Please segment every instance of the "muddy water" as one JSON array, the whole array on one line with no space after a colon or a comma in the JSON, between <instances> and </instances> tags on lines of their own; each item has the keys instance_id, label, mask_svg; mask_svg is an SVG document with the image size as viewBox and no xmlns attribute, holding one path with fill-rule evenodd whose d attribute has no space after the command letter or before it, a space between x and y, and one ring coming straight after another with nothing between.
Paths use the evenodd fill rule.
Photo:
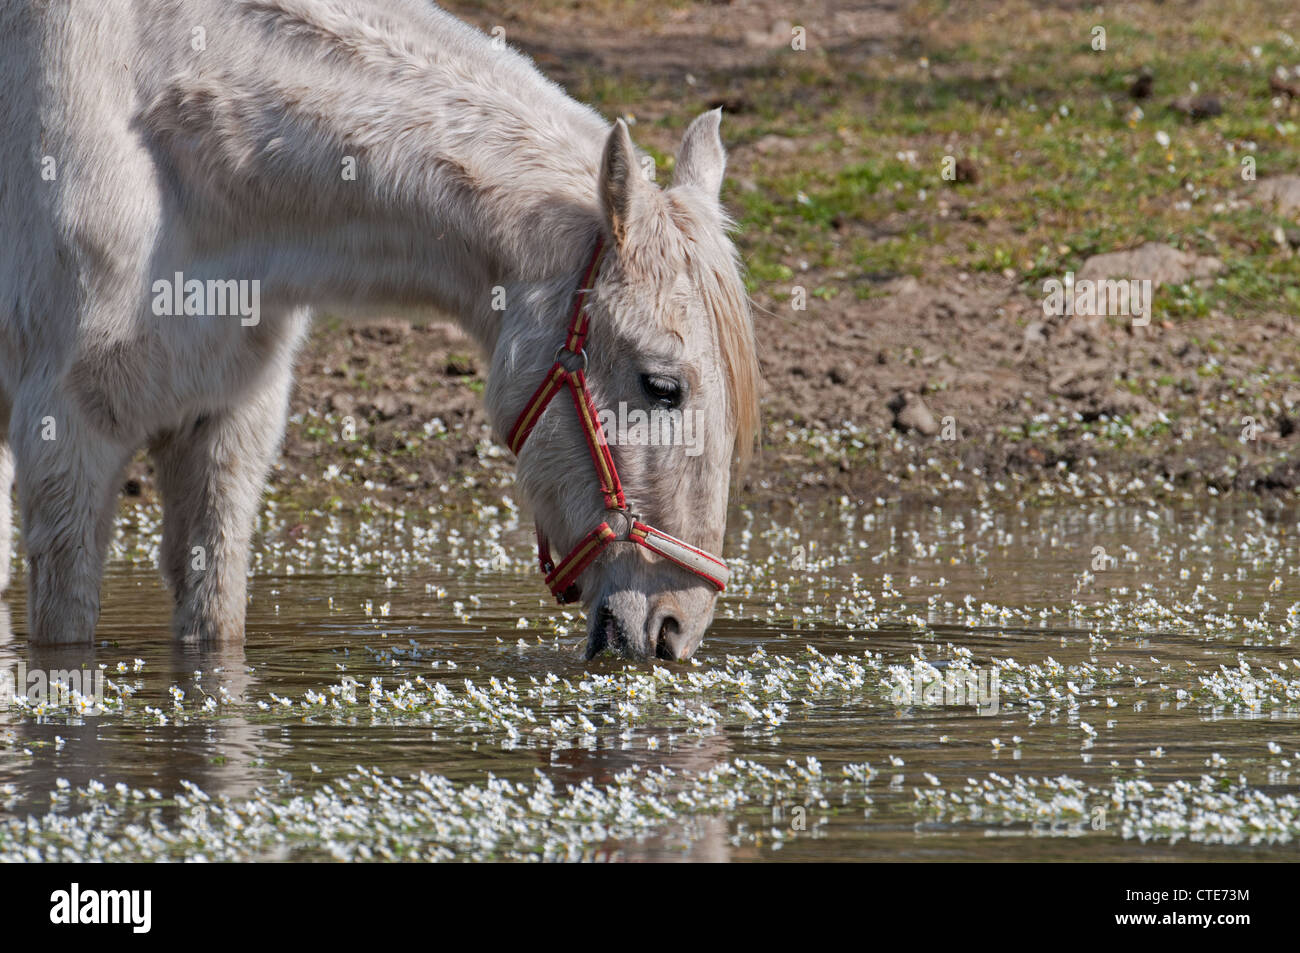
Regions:
<instances>
[{"instance_id":1,"label":"muddy water","mask_svg":"<svg viewBox=\"0 0 1300 953\"><path fill-rule=\"evenodd\" d=\"M736 580L695 664L581 662L583 619L555 612L532 570L530 527L505 499L447 512L281 518L272 506L264 516L244 649L216 652L177 648L168 637L168 599L157 580L158 512L142 504L123 513L106 582L103 616L94 652L40 652L25 644L21 573L0 623L0 673L104 666L102 697L0 708L0 857L408 858L639 859L1294 859L1300 841L1300 615L1300 512L1215 505L1201 509L1106 505L899 507L871 501L773 513L735 512L729 526Z\"/></svg>"}]
</instances>

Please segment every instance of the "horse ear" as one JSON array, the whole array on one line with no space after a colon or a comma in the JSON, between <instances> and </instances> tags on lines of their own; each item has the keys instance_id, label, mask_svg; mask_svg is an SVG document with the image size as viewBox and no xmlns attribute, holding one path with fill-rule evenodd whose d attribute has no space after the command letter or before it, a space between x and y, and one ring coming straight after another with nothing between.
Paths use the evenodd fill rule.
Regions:
<instances>
[{"instance_id":1,"label":"horse ear","mask_svg":"<svg viewBox=\"0 0 1300 953\"><path fill-rule=\"evenodd\" d=\"M674 186L693 186L716 198L720 193L726 162L725 152L719 133L721 118L721 107L702 114L692 121L685 133L678 154L674 178Z\"/></svg>"},{"instance_id":2,"label":"horse ear","mask_svg":"<svg viewBox=\"0 0 1300 953\"><path fill-rule=\"evenodd\" d=\"M616 244L621 246L625 241L638 199L649 186L639 166L627 126L620 118L610 133L605 147L600 176L600 196L611 234Z\"/></svg>"}]
</instances>

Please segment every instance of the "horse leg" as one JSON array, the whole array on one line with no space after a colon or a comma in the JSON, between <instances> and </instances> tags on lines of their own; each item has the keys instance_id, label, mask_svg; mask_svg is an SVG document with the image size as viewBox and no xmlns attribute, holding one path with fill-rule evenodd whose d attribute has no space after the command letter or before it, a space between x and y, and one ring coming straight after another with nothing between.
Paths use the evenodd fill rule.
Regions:
<instances>
[{"instance_id":1,"label":"horse leg","mask_svg":"<svg viewBox=\"0 0 1300 953\"><path fill-rule=\"evenodd\" d=\"M190 642L239 642L243 640L249 546L267 472L277 453L287 414L291 367L271 371L271 381L240 404L202 418L159 439L152 447L164 506L164 534L160 568L175 600L174 633L179 640Z\"/></svg>"},{"instance_id":2,"label":"horse leg","mask_svg":"<svg viewBox=\"0 0 1300 953\"><path fill-rule=\"evenodd\" d=\"M20 400L13 408L14 423L9 429L29 566L28 583L29 640L34 644L90 644L98 620L103 563L110 536L121 475L132 451L88 423L74 404L52 389L33 399Z\"/></svg>"}]
</instances>

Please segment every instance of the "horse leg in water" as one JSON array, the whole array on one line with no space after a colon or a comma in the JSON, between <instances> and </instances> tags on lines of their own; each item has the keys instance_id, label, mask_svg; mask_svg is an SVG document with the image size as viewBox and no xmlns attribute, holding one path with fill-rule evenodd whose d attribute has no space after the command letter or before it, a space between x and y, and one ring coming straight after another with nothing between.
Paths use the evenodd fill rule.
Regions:
<instances>
[{"instance_id":1,"label":"horse leg in water","mask_svg":"<svg viewBox=\"0 0 1300 953\"><path fill-rule=\"evenodd\" d=\"M164 521L161 569L176 603L173 625L176 637L184 641L238 642L243 640L249 546L266 476L277 454L284 430L293 368L289 362L273 367L260 387L228 409L202 417L163 436L151 446L164 505Z\"/></svg>"},{"instance_id":2,"label":"horse leg in water","mask_svg":"<svg viewBox=\"0 0 1300 953\"><path fill-rule=\"evenodd\" d=\"M88 422L79 403L64 392L58 381L50 380L19 393L13 407L12 450L18 473L18 493L29 565L28 612L30 628L45 644L91 642L98 617L101 574L111 532L121 475L133 448L119 443Z\"/></svg>"}]
</instances>

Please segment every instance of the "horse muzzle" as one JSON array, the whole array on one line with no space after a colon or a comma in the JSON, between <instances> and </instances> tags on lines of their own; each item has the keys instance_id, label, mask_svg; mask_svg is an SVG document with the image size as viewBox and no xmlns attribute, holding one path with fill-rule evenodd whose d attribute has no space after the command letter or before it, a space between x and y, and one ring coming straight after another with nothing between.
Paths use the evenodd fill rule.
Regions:
<instances>
[{"instance_id":1,"label":"horse muzzle","mask_svg":"<svg viewBox=\"0 0 1300 953\"><path fill-rule=\"evenodd\" d=\"M629 659L657 658L668 661L683 661L690 658L698 647L712 618L716 595L699 585L687 591L668 591L650 595L636 587L607 593L589 610L591 619L584 657L589 660L606 650Z\"/></svg>"}]
</instances>

